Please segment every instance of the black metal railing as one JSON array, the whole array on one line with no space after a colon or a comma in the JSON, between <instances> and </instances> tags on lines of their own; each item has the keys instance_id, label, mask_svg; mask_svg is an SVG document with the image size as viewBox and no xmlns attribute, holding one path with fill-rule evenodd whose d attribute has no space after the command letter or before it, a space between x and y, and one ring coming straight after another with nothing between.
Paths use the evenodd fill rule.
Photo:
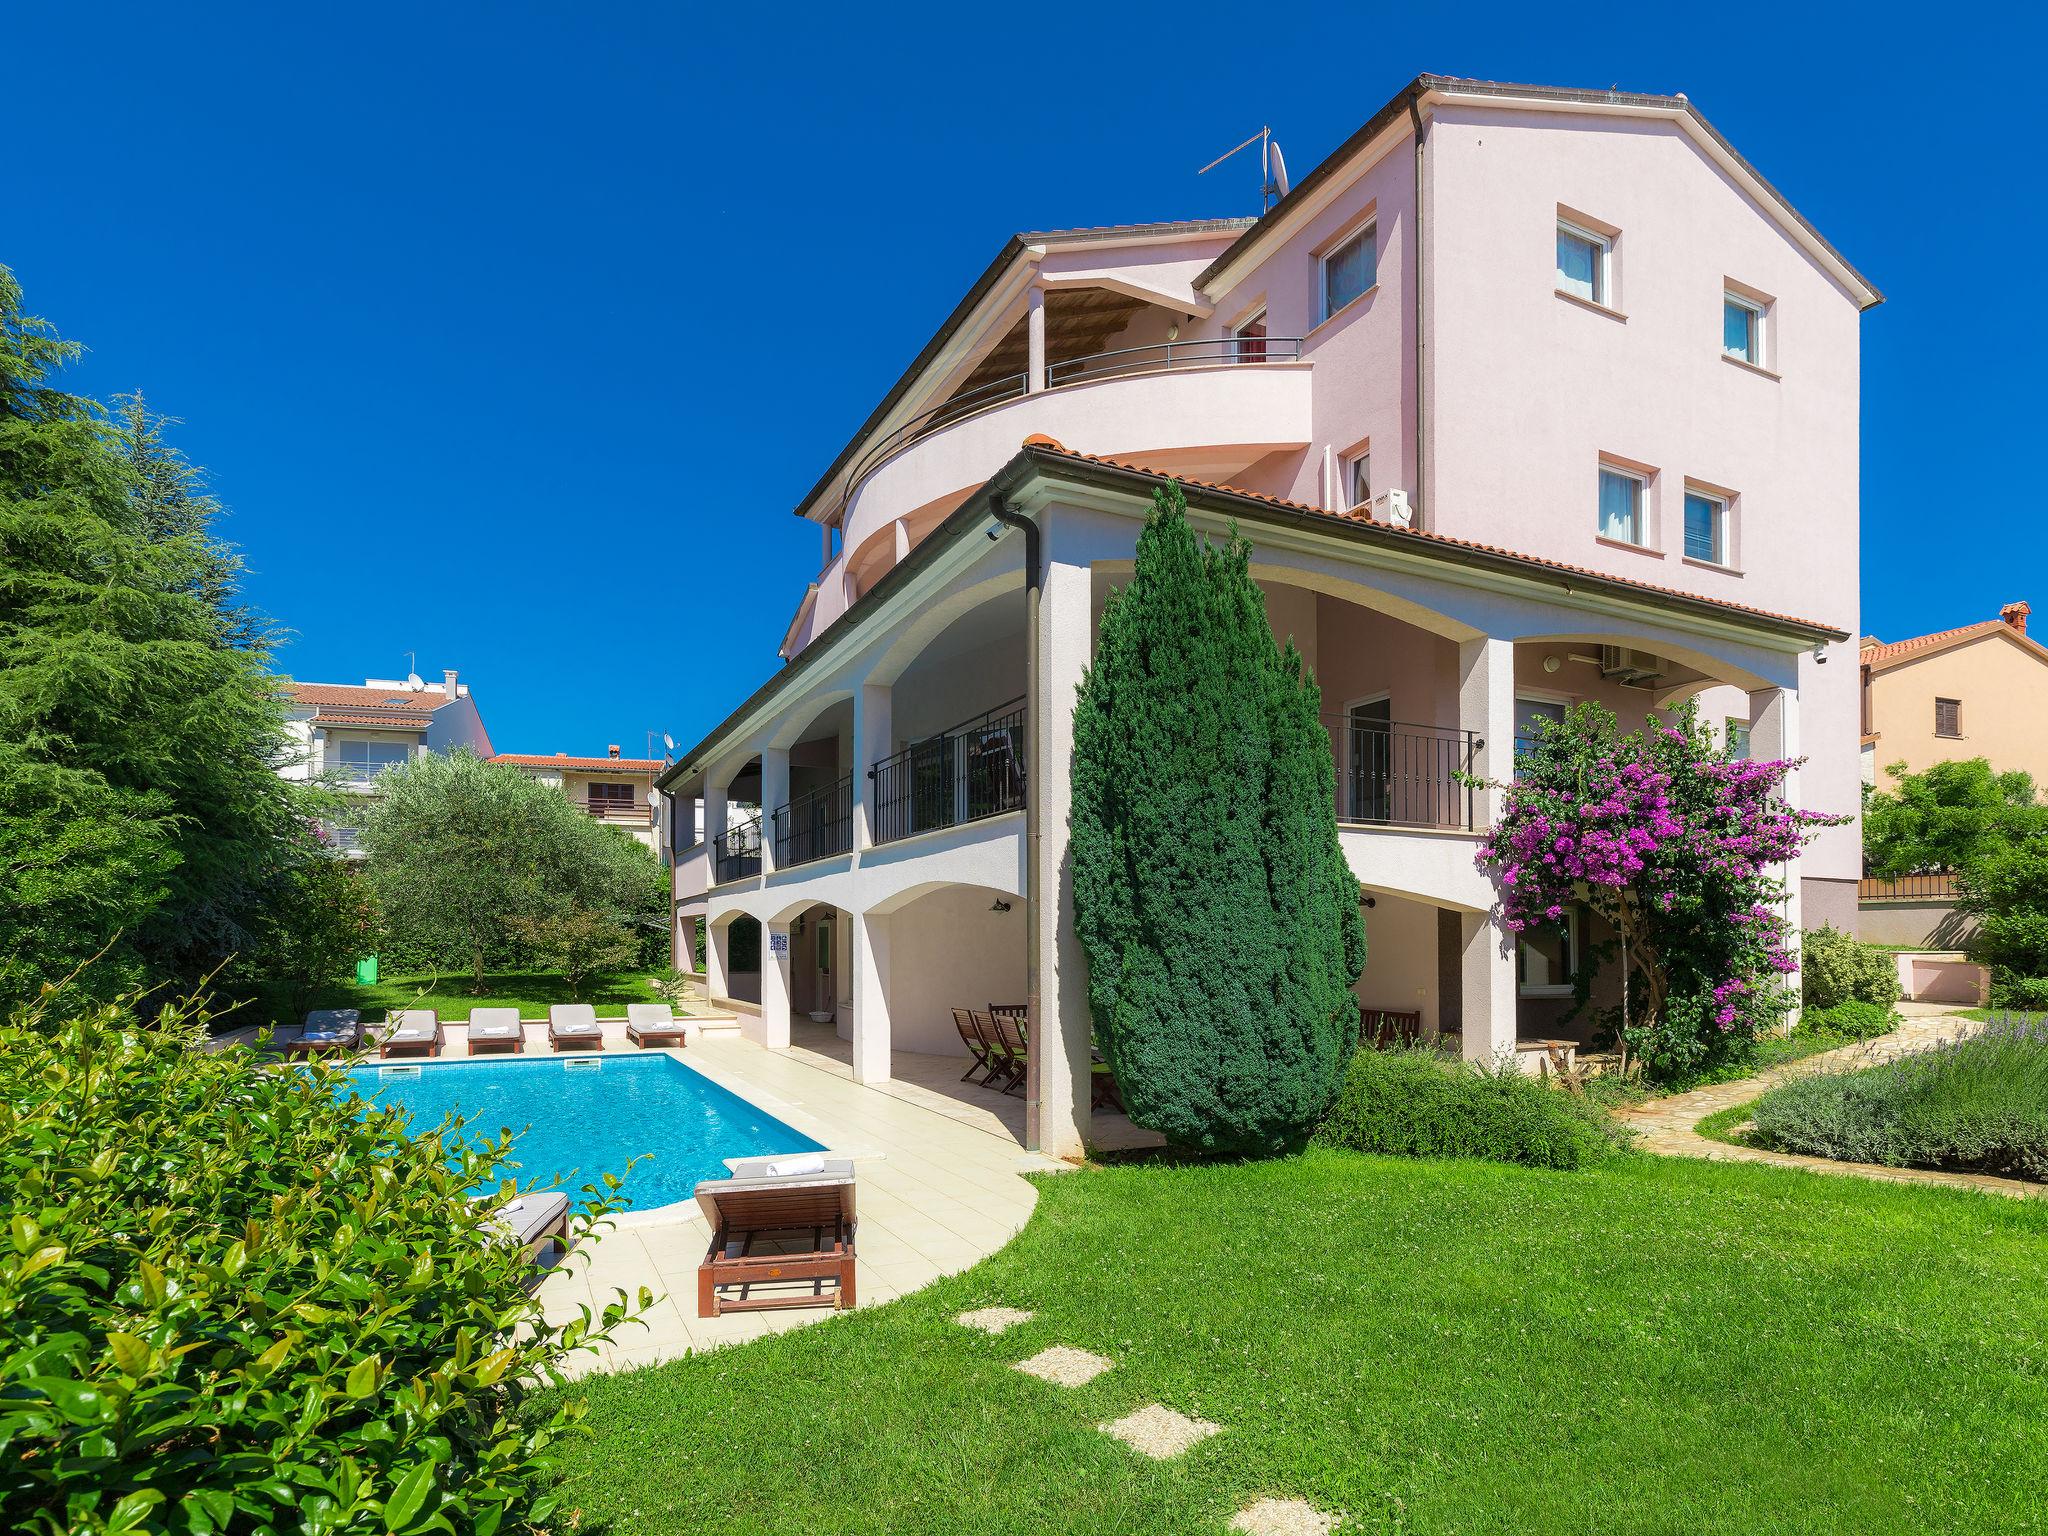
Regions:
<instances>
[{"instance_id":1,"label":"black metal railing","mask_svg":"<svg viewBox=\"0 0 2048 1536\"><path fill-rule=\"evenodd\" d=\"M1061 360L1046 366L1047 390L1105 378L1124 377L1188 367L1298 361L1300 354L1300 337L1228 337L1158 343ZM867 475L901 450L962 419L1029 393L1029 373L1003 375L908 419L877 440L848 470L841 495L842 504L849 501Z\"/></svg>"},{"instance_id":2,"label":"black metal railing","mask_svg":"<svg viewBox=\"0 0 2048 1536\"><path fill-rule=\"evenodd\" d=\"M714 841L713 852L716 880L719 884L761 873L761 835L759 817L754 817L730 827Z\"/></svg>"},{"instance_id":3,"label":"black metal railing","mask_svg":"<svg viewBox=\"0 0 2048 1536\"><path fill-rule=\"evenodd\" d=\"M771 813L776 868L801 864L848 851L852 842L852 779L850 773L833 783L802 794Z\"/></svg>"},{"instance_id":4,"label":"black metal railing","mask_svg":"<svg viewBox=\"0 0 2048 1536\"><path fill-rule=\"evenodd\" d=\"M867 770L873 787L874 840L879 844L1024 808L1026 783L1024 700L1016 698L943 733L916 742Z\"/></svg>"},{"instance_id":5,"label":"black metal railing","mask_svg":"<svg viewBox=\"0 0 2048 1536\"><path fill-rule=\"evenodd\" d=\"M1334 720L1325 717L1339 750L1337 795L1339 820L1377 824L1473 830L1476 793L1459 775L1472 773L1482 742L1469 730L1346 717Z\"/></svg>"}]
</instances>

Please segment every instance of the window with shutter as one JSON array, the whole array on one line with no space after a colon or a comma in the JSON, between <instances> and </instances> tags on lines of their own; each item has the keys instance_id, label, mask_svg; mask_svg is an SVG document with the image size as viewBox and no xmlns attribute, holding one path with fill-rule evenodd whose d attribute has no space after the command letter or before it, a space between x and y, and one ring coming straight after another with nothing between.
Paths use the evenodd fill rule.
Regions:
<instances>
[{"instance_id":1,"label":"window with shutter","mask_svg":"<svg viewBox=\"0 0 2048 1536\"><path fill-rule=\"evenodd\" d=\"M1953 699L1937 698L1935 702L1935 732L1939 737L1961 737L1959 720L1960 702Z\"/></svg>"}]
</instances>

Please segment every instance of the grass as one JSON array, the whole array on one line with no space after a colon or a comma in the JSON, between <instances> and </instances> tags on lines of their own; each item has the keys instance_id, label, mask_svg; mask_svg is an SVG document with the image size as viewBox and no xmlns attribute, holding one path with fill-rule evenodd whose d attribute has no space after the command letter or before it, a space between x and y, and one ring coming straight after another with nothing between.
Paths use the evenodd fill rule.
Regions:
<instances>
[{"instance_id":1,"label":"grass","mask_svg":"<svg viewBox=\"0 0 2048 1536\"><path fill-rule=\"evenodd\" d=\"M1748 1124L1758 1100L1753 1098L1710 1114L1696 1123L1693 1129L1702 1137L1735 1146L1750 1146L1756 1144L1748 1134L1735 1134L1736 1128Z\"/></svg>"},{"instance_id":2,"label":"grass","mask_svg":"<svg viewBox=\"0 0 2048 1536\"><path fill-rule=\"evenodd\" d=\"M359 1008L366 1019L381 1018L396 1008L435 1008L444 1021L463 1021L474 1007L517 1007L525 1019L545 1019L550 1004L580 1001L594 1004L601 1017L622 1016L626 1004L659 1001L648 980L665 972L629 971L587 977L579 1000L559 972L487 972L482 994L475 990L470 974L384 976L375 984L335 983L315 990L307 1008ZM280 988L265 988L249 1003L221 1021L228 1027L261 1018L276 1024L296 1023L290 1000Z\"/></svg>"},{"instance_id":3,"label":"grass","mask_svg":"<svg viewBox=\"0 0 2048 1536\"><path fill-rule=\"evenodd\" d=\"M2048 1206L1755 1167L1623 1155L1582 1174L1322 1151L1260 1164L1099 1168L1043 1179L1039 1209L1020 1238L980 1266L901 1301L744 1346L585 1383L595 1434L564 1447L564 1498L579 1536L681 1533L972 1533L976 1536L1218 1536L1232 1512L1261 1495L1304 1497L1373 1532L1821 1533L2037 1528L2048 1512L2048 1291L2038 1285ZM1146 1462L1093 1427L1153 1401L1226 1425L1226 1432L1170 1463ZM1108 1354L1116 1369L1072 1392L1028 1379L1010 1366L1056 1341ZM990 1340L949 1321L962 1308L999 1303L1036 1310L1035 1321Z\"/></svg>"}]
</instances>

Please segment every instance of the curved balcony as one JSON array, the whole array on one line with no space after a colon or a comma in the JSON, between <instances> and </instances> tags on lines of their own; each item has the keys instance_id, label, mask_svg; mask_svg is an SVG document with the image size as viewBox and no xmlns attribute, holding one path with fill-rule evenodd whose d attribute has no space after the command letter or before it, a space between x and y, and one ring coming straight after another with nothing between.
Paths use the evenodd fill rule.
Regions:
<instances>
[{"instance_id":1,"label":"curved balcony","mask_svg":"<svg viewBox=\"0 0 2048 1536\"><path fill-rule=\"evenodd\" d=\"M842 551L822 575L810 632L820 630L1009 458L1029 435L1044 434L1079 452L1109 456L1141 455L1167 468L1178 462L1205 478L1224 478L1274 450L1303 447L1312 439L1310 369L1294 339L1268 337L1255 356L1237 339L1164 343L1065 360L1047 367L1047 388L1027 393L1024 374L1001 379L913 418L882 438L849 468L842 514Z\"/></svg>"}]
</instances>

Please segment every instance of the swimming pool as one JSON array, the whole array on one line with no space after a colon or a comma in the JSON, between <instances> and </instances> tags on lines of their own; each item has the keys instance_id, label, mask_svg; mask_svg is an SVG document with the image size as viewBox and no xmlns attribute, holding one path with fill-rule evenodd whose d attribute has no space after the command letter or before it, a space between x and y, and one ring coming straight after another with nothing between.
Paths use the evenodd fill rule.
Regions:
<instances>
[{"instance_id":1,"label":"swimming pool","mask_svg":"<svg viewBox=\"0 0 2048 1536\"><path fill-rule=\"evenodd\" d=\"M821 1151L823 1147L667 1054L625 1057L563 1057L354 1067L344 1074L355 1093L380 1105L403 1108L416 1128L429 1128L453 1112L472 1122L466 1131L481 1139L506 1128L517 1136L510 1155L522 1182L558 1183L572 1192L607 1171L624 1176L623 1193L635 1208L644 1210L692 1199L697 1181L727 1177L726 1158ZM627 1163L640 1154L650 1155L627 1173Z\"/></svg>"}]
</instances>

